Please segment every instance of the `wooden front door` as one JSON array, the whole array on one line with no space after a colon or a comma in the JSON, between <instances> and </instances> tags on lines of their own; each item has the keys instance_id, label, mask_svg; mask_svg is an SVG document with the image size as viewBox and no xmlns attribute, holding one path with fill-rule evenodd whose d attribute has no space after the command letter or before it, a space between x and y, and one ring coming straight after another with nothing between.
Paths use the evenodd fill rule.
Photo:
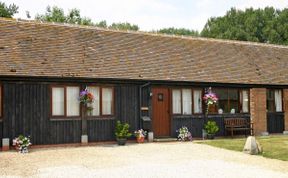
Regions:
<instances>
[{"instance_id":1,"label":"wooden front door","mask_svg":"<svg viewBox=\"0 0 288 178\"><path fill-rule=\"evenodd\" d=\"M170 125L169 106L169 89L167 88L152 88L152 107L153 113L152 117L153 125L153 130L155 137L161 137L170 136Z\"/></svg>"}]
</instances>

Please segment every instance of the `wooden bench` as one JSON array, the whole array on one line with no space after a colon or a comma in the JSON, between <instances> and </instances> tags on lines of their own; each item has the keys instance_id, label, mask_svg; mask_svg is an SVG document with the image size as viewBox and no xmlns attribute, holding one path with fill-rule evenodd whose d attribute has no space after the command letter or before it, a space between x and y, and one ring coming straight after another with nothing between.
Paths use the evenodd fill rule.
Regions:
<instances>
[{"instance_id":1,"label":"wooden bench","mask_svg":"<svg viewBox=\"0 0 288 178\"><path fill-rule=\"evenodd\" d=\"M248 119L242 118L226 118L224 119L225 131L231 132L232 139L234 135L234 131L245 131L245 136L247 136L247 132L250 134L248 135L253 135L253 123L250 123Z\"/></svg>"}]
</instances>

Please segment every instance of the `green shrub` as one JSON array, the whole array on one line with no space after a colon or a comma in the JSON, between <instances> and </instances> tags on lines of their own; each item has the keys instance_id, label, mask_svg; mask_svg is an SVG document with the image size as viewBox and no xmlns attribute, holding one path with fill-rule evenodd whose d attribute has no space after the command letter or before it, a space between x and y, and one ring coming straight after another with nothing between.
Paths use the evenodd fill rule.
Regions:
<instances>
[{"instance_id":1,"label":"green shrub","mask_svg":"<svg viewBox=\"0 0 288 178\"><path fill-rule=\"evenodd\" d=\"M215 121L208 121L205 125L205 129L208 135L209 134L214 134L218 132L219 131L219 127L217 125Z\"/></svg>"},{"instance_id":2,"label":"green shrub","mask_svg":"<svg viewBox=\"0 0 288 178\"><path fill-rule=\"evenodd\" d=\"M131 126L127 123L123 123L123 124L119 121L117 121L116 124L115 131L115 135L117 139L121 139L130 137L132 134L129 132L129 128Z\"/></svg>"}]
</instances>

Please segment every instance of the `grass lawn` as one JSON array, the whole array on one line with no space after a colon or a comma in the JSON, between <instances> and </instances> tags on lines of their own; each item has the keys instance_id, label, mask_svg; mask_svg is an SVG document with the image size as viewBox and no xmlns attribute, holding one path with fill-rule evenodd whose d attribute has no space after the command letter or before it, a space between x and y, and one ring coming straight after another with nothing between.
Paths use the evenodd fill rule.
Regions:
<instances>
[{"instance_id":1,"label":"grass lawn","mask_svg":"<svg viewBox=\"0 0 288 178\"><path fill-rule=\"evenodd\" d=\"M263 152L261 155L268 158L277 159L285 161L288 161L288 136L270 136L256 137L262 148ZM196 143L203 144L205 144L217 147L226 149L238 151L242 151L245 144L246 138L232 138L234 139L228 138L225 138L221 139L210 140L200 141L196 141Z\"/></svg>"}]
</instances>

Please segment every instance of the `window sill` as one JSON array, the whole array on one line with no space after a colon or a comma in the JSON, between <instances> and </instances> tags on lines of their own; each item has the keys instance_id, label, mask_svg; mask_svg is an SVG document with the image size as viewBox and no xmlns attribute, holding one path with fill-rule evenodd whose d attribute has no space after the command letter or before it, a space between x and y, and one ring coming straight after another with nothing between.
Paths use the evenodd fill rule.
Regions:
<instances>
[{"instance_id":1,"label":"window sill","mask_svg":"<svg viewBox=\"0 0 288 178\"><path fill-rule=\"evenodd\" d=\"M208 114L207 118L220 118L224 117L222 118L233 117L250 117L250 113L234 113L236 114L226 113L220 114L214 113L216 114L213 113L209 114ZM190 115L173 115L172 118L177 119L183 119L192 118L196 119L200 118L198 119L202 119L206 116L203 114L194 114Z\"/></svg>"},{"instance_id":2,"label":"window sill","mask_svg":"<svg viewBox=\"0 0 288 178\"><path fill-rule=\"evenodd\" d=\"M80 121L81 119L81 117L53 117L48 120L52 121Z\"/></svg>"},{"instance_id":3,"label":"window sill","mask_svg":"<svg viewBox=\"0 0 288 178\"><path fill-rule=\"evenodd\" d=\"M96 117L91 116L86 118L88 119L86 120L90 120L88 121L93 120L115 120L115 117L113 116L94 116Z\"/></svg>"}]
</instances>

